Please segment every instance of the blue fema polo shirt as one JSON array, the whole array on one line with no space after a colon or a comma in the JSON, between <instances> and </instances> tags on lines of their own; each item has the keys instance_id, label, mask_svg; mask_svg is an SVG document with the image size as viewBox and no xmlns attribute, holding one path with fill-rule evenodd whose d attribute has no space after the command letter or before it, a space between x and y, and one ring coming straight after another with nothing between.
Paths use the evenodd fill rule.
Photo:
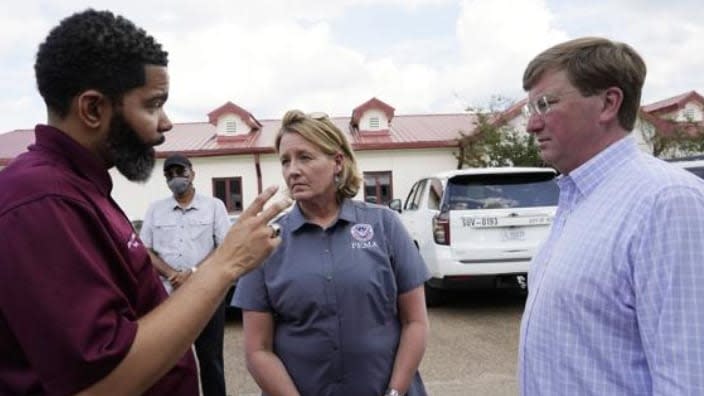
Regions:
<instances>
[{"instance_id":1,"label":"blue fema polo shirt","mask_svg":"<svg viewBox=\"0 0 704 396\"><path fill-rule=\"evenodd\" d=\"M306 222L297 206L280 220L283 242L263 265L239 280L233 304L245 310L272 312L275 322L274 351L280 358L302 395L382 395L389 381L400 336L397 303L398 295L420 286L429 278L429 273L418 251L396 213L385 207L351 200L344 200L337 222L327 229ZM420 377L417 373L407 395L414 396L426 394Z\"/></svg>"}]
</instances>

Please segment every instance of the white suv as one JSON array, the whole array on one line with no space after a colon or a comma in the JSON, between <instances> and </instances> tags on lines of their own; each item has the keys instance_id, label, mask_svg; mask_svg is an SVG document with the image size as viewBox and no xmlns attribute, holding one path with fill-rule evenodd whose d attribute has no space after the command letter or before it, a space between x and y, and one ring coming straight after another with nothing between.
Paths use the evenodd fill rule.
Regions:
<instances>
[{"instance_id":1,"label":"white suv","mask_svg":"<svg viewBox=\"0 0 704 396\"><path fill-rule=\"evenodd\" d=\"M704 179L704 157L699 156L687 158L672 160L671 163L688 171L703 179Z\"/></svg>"},{"instance_id":2,"label":"white suv","mask_svg":"<svg viewBox=\"0 0 704 396\"><path fill-rule=\"evenodd\" d=\"M402 208L400 200L395 200L389 205L401 213L401 218L415 242L433 277L426 284L426 299L429 306L439 304L443 298L443 289L494 288L526 288L528 264L540 243L546 238L556 210L559 192L555 179L557 173L549 168L528 168L509 167L495 168L466 169L446 172L419 180L413 185Z\"/></svg>"}]
</instances>

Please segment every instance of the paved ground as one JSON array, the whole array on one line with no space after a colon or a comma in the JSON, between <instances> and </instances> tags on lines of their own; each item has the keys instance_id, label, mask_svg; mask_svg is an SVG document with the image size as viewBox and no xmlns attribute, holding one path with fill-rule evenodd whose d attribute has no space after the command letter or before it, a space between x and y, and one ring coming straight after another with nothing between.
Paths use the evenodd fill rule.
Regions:
<instances>
[{"instance_id":1,"label":"paved ground","mask_svg":"<svg viewBox=\"0 0 704 396\"><path fill-rule=\"evenodd\" d=\"M443 307L429 309L431 329L429 343L421 368L421 373L429 395L458 396L476 395L499 396L517 394L515 370L516 365L520 316L526 298L501 292L497 293L454 294ZM225 358L228 392L232 396L252 396L260 394L257 386L246 371L242 349L242 327L240 318L236 314L229 317L225 335Z\"/></svg>"}]
</instances>

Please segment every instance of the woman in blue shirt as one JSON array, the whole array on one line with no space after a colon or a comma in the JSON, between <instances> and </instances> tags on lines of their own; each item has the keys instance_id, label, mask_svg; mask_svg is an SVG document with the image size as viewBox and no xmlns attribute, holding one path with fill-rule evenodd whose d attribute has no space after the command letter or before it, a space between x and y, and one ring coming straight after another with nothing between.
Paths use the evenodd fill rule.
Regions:
<instances>
[{"instance_id":1,"label":"woman in blue shirt","mask_svg":"<svg viewBox=\"0 0 704 396\"><path fill-rule=\"evenodd\" d=\"M235 305L242 307L247 367L265 395L344 395L357 396L406 395L426 395L418 370L426 346L428 322L424 299L423 283L429 276L426 266L396 213L385 207L351 200L359 190L361 179L351 147L343 134L326 116L307 115L297 110L286 112L275 143L287 187L297 205L279 221L283 242L263 265L240 280L235 294Z\"/></svg>"}]
</instances>

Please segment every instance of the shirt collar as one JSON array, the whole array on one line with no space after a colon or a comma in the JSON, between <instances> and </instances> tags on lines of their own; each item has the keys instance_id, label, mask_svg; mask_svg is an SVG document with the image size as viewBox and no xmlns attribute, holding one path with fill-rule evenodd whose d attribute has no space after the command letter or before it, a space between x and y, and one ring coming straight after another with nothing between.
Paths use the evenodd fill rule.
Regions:
<instances>
[{"instance_id":1,"label":"shirt collar","mask_svg":"<svg viewBox=\"0 0 704 396\"><path fill-rule=\"evenodd\" d=\"M194 210L198 210L202 205L202 199L194 190L194 194L192 199L190 203L183 209L172 193L170 197L171 206L173 210L180 209L184 211Z\"/></svg>"},{"instance_id":2,"label":"shirt collar","mask_svg":"<svg viewBox=\"0 0 704 396\"><path fill-rule=\"evenodd\" d=\"M571 179L581 196L587 196L622 167L626 162L630 161L636 157L640 151L637 146L635 139L631 136L627 136L612 144L585 163L574 170L564 177L564 179ZM562 184L566 183L566 180Z\"/></svg>"},{"instance_id":3,"label":"shirt collar","mask_svg":"<svg viewBox=\"0 0 704 396\"><path fill-rule=\"evenodd\" d=\"M356 223L357 218L353 203L350 199L344 199L338 214L338 219L332 224L335 224L341 220L351 223ZM308 223L301 211L297 202L287 216L291 226L291 231L296 231Z\"/></svg>"},{"instance_id":4,"label":"shirt collar","mask_svg":"<svg viewBox=\"0 0 704 396\"><path fill-rule=\"evenodd\" d=\"M29 146L27 150L34 151L43 151L51 155L52 159L69 167L77 174L81 175L95 185L100 192L106 196L109 196L112 188L112 180L104 163L96 156L64 132L54 127L40 124L35 127L35 143Z\"/></svg>"}]
</instances>

